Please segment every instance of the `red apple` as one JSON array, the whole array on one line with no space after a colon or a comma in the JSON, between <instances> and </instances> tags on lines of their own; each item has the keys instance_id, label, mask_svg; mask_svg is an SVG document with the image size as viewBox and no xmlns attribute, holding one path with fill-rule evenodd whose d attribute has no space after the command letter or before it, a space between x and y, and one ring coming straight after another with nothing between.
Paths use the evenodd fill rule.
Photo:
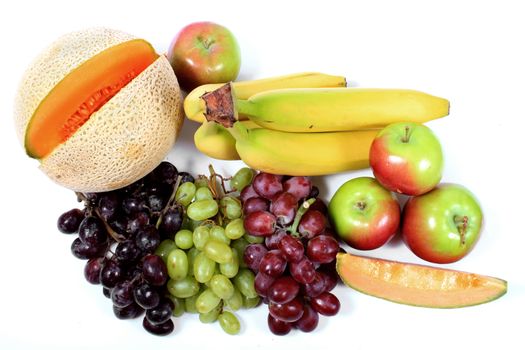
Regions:
<instances>
[{"instance_id":1,"label":"red apple","mask_svg":"<svg viewBox=\"0 0 525 350\"><path fill-rule=\"evenodd\" d=\"M404 122L389 125L378 133L371 146L369 157L370 165L377 180L388 190L409 195L420 195L433 189L441 181L443 165L443 156L441 146L435 134L427 127L421 124Z\"/></svg>"},{"instance_id":2,"label":"red apple","mask_svg":"<svg viewBox=\"0 0 525 350\"><path fill-rule=\"evenodd\" d=\"M173 40L169 48L167 55L181 86L188 91L200 85L212 83L225 83L236 79L240 69L241 58L239 46L236 39L230 30L223 26L212 22L195 22L184 27Z\"/></svg>"},{"instance_id":3,"label":"red apple","mask_svg":"<svg viewBox=\"0 0 525 350\"><path fill-rule=\"evenodd\" d=\"M400 206L393 194L380 185L378 181L370 177L360 177L348 181L339 188L331 199L328 209L330 218L338 235L350 246L356 249L367 250L379 248L391 239L398 229L400 218Z\"/></svg>"},{"instance_id":4,"label":"red apple","mask_svg":"<svg viewBox=\"0 0 525 350\"><path fill-rule=\"evenodd\" d=\"M463 186L452 184L442 184L425 195L410 198L403 209L402 226L401 230L405 243L417 256L427 261L435 263L451 263L459 260L471 251L478 239L482 224L482 212L478 202L472 193Z\"/></svg>"}]
</instances>

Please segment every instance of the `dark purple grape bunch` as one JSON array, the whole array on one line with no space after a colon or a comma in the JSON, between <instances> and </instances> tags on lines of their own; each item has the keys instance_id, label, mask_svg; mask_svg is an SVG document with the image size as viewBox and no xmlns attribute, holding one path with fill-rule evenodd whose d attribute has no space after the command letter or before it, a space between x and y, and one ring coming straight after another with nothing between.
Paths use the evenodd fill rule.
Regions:
<instances>
[{"instance_id":1,"label":"dark purple grape bunch","mask_svg":"<svg viewBox=\"0 0 525 350\"><path fill-rule=\"evenodd\" d=\"M64 213L58 218L57 225L60 231L67 234L78 233L70 248L75 257L87 261L84 270L85 279L91 284L102 285L104 294L112 300L114 315L120 319L136 318L144 314L143 326L149 332L158 335L166 335L173 331L174 326L171 316L175 305L166 290L168 275L166 265L160 257L154 254L162 239L173 236L181 228L183 216L182 208L176 205L173 200L177 185L195 180L189 173L179 172L170 162L163 162L149 174L131 185L115 191L99 193L76 193L84 205L84 209L73 209Z\"/></svg>"},{"instance_id":2,"label":"dark purple grape bunch","mask_svg":"<svg viewBox=\"0 0 525 350\"><path fill-rule=\"evenodd\" d=\"M269 312L267 321L270 330L277 335L286 335L293 327L305 332L312 332L318 325L319 315L332 316L338 313L340 306L338 298L331 292L339 280L335 268L335 259L340 248L328 225L326 205L318 197L319 191L307 177L288 177L260 172L254 177L253 182L242 191L241 196L245 218L244 224L247 232L252 235L265 237L264 243L251 244L244 251L244 261L256 275L254 283L255 289L268 306Z\"/></svg>"}]
</instances>

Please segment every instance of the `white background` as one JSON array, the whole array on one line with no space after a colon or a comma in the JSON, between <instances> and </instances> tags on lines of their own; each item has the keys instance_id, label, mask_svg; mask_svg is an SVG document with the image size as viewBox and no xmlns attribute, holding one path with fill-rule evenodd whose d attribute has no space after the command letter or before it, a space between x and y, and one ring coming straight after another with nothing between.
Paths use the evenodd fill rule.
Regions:
<instances>
[{"instance_id":1,"label":"white background","mask_svg":"<svg viewBox=\"0 0 525 350\"><path fill-rule=\"evenodd\" d=\"M524 13L517 1L302 1L262 1L257 3L218 1L66 1L2 1L0 8L1 61L0 136L2 158L0 196L0 348L7 350L22 348L57 349L86 348L166 349L209 348L320 348L332 344L350 349L449 349L495 347L499 349L523 348L525 274L523 269L524 225L523 153L525 146L523 128L525 94ZM172 38L182 26L197 20L212 20L227 26L237 35L242 51L241 78L246 79L304 71L319 71L347 76L352 86L413 88L447 98L451 101L451 116L428 124L441 139L446 159L444 181L464 184L478 196L485 214L485 224L481 238L473 252L464 259L447 267L500 277L508 281L508 294L493 303L463 309L437 310L399 305L363 295L340 285L335 291L343 305L337 317L321 319L318 329L312 334L294 332L284 337L273 336L266 327L266 307L240 312L242 334L233 337L224 334L218 325L201 325L194 314L175 320L176 332L165 338L151 336L142 329L140 321L119 321L113 316L109 300L102 296L101 288L84 282L83 263L70 254L69 248L72 238L56 231L56 218L76 204L73 193L54 184L39 171L36 162L26 157L15 136L12 113L13 98L20 75L36 54L61 34L86 27L103 25L126 31L147 39L162 53L166 50ZM181 170L204 173L210 161L220 173L231 174L241 166L242 162L217 162L197 153L191 140L196 124L186 122L181 139L168 157ZM372 256L422 263L396 238L385 247L365 253ZM343 182L355 176L371 174L368 170L314 179L323 189L322 196L327 200Z\"/></svg>"}]
</instances>

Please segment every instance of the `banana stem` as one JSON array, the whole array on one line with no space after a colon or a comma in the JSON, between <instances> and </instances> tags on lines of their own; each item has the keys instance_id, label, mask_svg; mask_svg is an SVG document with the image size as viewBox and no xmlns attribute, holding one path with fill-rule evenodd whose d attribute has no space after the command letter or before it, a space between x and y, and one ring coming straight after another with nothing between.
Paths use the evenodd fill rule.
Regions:
<instances>
[{"instance_id":1,"label":"banana stem","mask_svg":"<svg viewBox=\"0 0 525 350\"><path fill-rule=\"evenodd\" d=\"M231 83L228 83L213 91L207 93L200 97L205 101L205 110L204 114L207 121L212 122L216 122L227 128L231 128L238 119L235 103L235 97Z\"/></svg>"}]
</instances>

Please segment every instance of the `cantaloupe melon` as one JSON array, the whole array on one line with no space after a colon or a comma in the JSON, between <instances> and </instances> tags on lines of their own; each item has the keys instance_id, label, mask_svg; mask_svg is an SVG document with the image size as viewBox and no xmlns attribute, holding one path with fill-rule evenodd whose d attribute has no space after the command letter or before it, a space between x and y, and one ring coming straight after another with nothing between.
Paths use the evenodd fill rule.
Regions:
<instances>
[{"instance_id":1,"label":"cantaloupe melon","mask_svg":"<svg viewBox=\"0 0 525 350\"><path fill-rule=\"evenodd\" d=\"M507 282L498 278L472 273L415 264L398 262L389 260L358 256L351 254L339 253L337 257L336 268L339 275L345 284L354 289L364 293L398 303L424 307L441 308L455 308L475 305L485 303L497 299L507 292Z\"/></svg>"},{"instance_id":2,"label":"cantaloupe melon","mask_svg":"<svg viewBox=\"0 0 525 350\"><path fill-rule=\"evenodd\" d=\"M30 66L21 81L15 104L15 123L18 136L29 156L39 159L41 169L52 179L61 185L76 191L85 192L107 191L126 186L144 176L163 160L173 145L183 122L180 90L174 72L165 56L158 55L150 44L129 34L106 28L94 28L68 34L60 38L45 50Z\"/></svg>"}]
</instances>

